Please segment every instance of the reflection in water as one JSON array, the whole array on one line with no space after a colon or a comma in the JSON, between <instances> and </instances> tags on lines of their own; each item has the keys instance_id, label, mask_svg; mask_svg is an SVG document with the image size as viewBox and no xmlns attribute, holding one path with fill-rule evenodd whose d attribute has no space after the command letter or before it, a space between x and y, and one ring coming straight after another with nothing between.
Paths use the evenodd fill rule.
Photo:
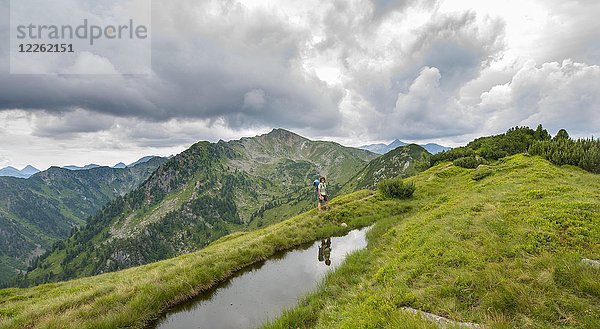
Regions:
<instances>
[{"instance_id":1,"label":"reflection in water","mask_svg":"<svg viewBox=\"0 0 600 329\"><path fill-rule=\"evenodd\" d=\"M331 238L329 238L321 240L321 244L318 251L319 252L318 257L319 262L323 262L324 261L327 266L331 266L330 254L331 256Z\"/></svg>"},{"instance_id":2,"label":"reflection in water","mask_svg":"<svg viewBox=\"0 0 600 329\"><path fill-rule=\"evenodd\" d=\"M294 307L298 298L313 290L329 270L341 264L348 253L366 247L366 229L355 230L343 237L335 237L322 240L291 251L280 253L266 261L245 269L228 281L188 302L182 304L169 311L156 324L156 328L256 328L279 315L283 309ZM318 263L314 258L315 251L318 251Z\"/></svg>"}]
</instances>

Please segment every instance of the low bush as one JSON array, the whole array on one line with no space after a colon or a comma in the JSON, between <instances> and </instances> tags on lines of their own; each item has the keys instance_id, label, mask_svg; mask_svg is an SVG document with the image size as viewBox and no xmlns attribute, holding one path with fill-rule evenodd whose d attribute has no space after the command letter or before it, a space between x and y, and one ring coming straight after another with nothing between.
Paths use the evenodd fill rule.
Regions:
<instances>
[{"instance_id":1,"label":"low bush","mask_svg":"<svg viewBox=\"0 0 600 329\"><path fill-rule=\"evenodd\" d=\"M468 169L473 169L477 168L480 163L481 165L481 161L480 161L474 156L468 156L470 157L465 157L459 158L453 161L453 165Z\"/></svg>"},{"instance_id":2,"label":"low bush","mask_svg":"<svg viewBox=\"0 0 600 329\"><path fill-rule=\"evenodd\" d=\"M488 169L484 169L482 168L478 170L473 174L472 179L476 181L479 181L489 176L493 173L492 170Z\"/></svg>"},{"instance_id":3,"label":"low bush","mask_svg":"<svg viewBox=\"0 0 600 329\"><path fill-rule=\"evenodd\" d=\"M381 180L378 184L378 189L384 196L389 198L404 199L410 198L413 194L416 188L415 183L406 183L400 178L396 178L392 179Z\"/></svg>"}]
</instances>

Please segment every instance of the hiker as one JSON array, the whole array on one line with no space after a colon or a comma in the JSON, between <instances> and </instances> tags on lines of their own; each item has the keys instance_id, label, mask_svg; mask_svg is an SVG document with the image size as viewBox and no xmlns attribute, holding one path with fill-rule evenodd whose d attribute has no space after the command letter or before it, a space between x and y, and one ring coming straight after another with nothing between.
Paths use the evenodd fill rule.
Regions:
<instances>
[{"instance_id":1,"label":"hiker","mask_svg":"<svg viewBox=\"0 0 600 329\"><path fill-rule=\"evenodd\" d=\"M323 204L325 205L325 209L329 209L329 197L328 197L326 181L325 177L321 176L319 180L318 191L318 195L319 199L318 208L320 212L322 209Z\"/></svg>"},{"instance_id":2,"label":"hiker","mask_svg":"<svg viewBox=\"0 0 600 329\"><path fill-rule=\"evenodd\" d=\"M331 240L332 239L329 238L321 240L321 246L319 246L319 251L318 258L319 262L323 262L324 261L327 266L331 266L330 254L331 256Z\"/></svg>"},{"instance_id":3,"label":"hiker","mask_svg":"<svg viewBox=\"0 0 600 329\"><path fill-rule=\"evenodd\" d=\"M320 183L318 178L313 181L313 185L315 189L315 193L317 202L317 206L319 207L319 191L318 187Z\"/></svg>"}]
</instances>

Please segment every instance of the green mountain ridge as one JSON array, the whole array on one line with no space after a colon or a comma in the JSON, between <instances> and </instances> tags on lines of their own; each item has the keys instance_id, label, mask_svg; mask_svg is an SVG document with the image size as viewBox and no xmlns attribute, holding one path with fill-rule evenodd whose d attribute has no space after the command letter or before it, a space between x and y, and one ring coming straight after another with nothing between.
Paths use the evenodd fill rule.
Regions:
<instances>
[{"instance_id":1,"label":"green mountain ridge","mask_svg":"<svg viewBox=\"0 0 600 329\"><path fill-rule=\"evenodd\" d=\"M431 154L423 147L415 144L410 144L405 146L401 146L383 155L372 160L359 172L342 187L341 193L348 193L362 189L375 189L378 182L384 179L394 178L399 176L403 178L415 175L418 172L428 168Z\"/></svg>"},{"instance_id":2,"label":"green mountain ridge","mask_svg":"<svg viewBox=\"0 0 600 329\"><path fill-rule=\"evenodd\" d=\"M280 250L363 226L375 224L368 234L368 248L348 257L344 265L328 276L316 292L300 300L296 308L286 311L267 328L438 328L437 324L405 311L407 307L443 316L455 321L476 323L488 328L597 328L600 323L600 288L598 281L599 269L581 262L583 258L600 259L600 177L572 166L558 167L539 157L515 155L488 164L491 175L475 180L480 169L465 169L445 161L406 180L418 186L415 194L408 200L388 199L376 192L363 190L332 199L330 212L319 213L315 209L259 230L235 233L216 241L199 251L135 268L31 288L0 290L0 328L28 328L67 327L90 328L144 327L167 308L212 287L241 268L268 258Z\"/></svg>"},{"instance_id":3,"label":"green mountain ridge","mask_svg":"<svg viewBox=\"0 0 600 329\"><path fill-rule=\"evenodd\" d=\"M10 280L20 271L26 270L29 262L34 258L42 254L56 242L69 236L73 228L84 225L87 218L99 210L102 206L115 198L128 192L140 184L165 160L160 158L154 158L148 162L131 168L119 169L104 167L80 171L72 171L56 167L52 167L27 179L8 177L0 177L0 282Z\"/></svg>"},{"instance_id":4,"label":"green mountain ridge","mask_svg":"<svg viewBox=\"0 0 600 329\"><path fill-rule=\"evenodd\" d=\"M316 201L312 181L320 175L327 176L331 191L335 193L371 160L378 155L367 151L343 146L334 142L313 141L283 129L276 129L268 134L227 142L221 141L217 143L199 142L161 166L138 188L111 203L90 219L88 226L76 232L68 239L56 246L52 252L36 262L24 281L29 284L97 274L144 264L198 250L224 235L232 232L259 227L283 220L313 207Z\"/></svg>"}]
</instances>

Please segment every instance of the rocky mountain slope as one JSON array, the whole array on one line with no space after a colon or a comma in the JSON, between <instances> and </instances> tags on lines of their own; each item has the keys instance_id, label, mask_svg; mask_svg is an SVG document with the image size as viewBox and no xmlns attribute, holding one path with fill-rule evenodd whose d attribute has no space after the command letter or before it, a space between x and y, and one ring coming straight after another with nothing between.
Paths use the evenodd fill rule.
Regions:
<instances>
[{"instance_id":1,"label":"rocky mountain slope","mask_svg":"<svg viewBox=\"0 0 600 329\"><path fill-rule=\"evenodd\" d=\"M108 202L140 185L166 159L156 158L148 162L131 168L119 169L104 167L87 170L75 171L54 167L34 175L28 179L21 179L10 177L0 177L0 281L7 281L19 271L26 270L29 261L51 247L55 241L68 237L72 229L85 224L86 218L92 215Z\"/></svg>"},{"instance_id":2,"label":"rocky mountain slope","mask_svg":"<svg viewBox=\"0 0 600 329\"><path fill-rule=\"evenodd\" d=\"M35 264L36 268L28 274L24 282L33 283L90 275L135 266L201 249L209 243L228 233L247 228L258 227L287 218L316 205L312 181L321 174L327 177L331 191L335 193L371 160L376 157L374 153L344 146L331 142L312 141L285 130L275 129L269 134L227 142L200 142L168 161L137 189L107 205L91 219L89 225L78 231Z\"/></svg>"},{"instance_id":3,"label":"rocky mountain slope","mask_svg":"<svg viewBox=\"0 0 600 329\"><path fill-rule=\"evenodd\" d=\"M350 180L342 187L342 193L348 193L362 189L375 189L380 180L397 177L407 177L415 175L418 172L428 168L430 153L420 146L415 144L408 145L399 147L375 159L370 162Z\"/></svg>"}]
</instances>

